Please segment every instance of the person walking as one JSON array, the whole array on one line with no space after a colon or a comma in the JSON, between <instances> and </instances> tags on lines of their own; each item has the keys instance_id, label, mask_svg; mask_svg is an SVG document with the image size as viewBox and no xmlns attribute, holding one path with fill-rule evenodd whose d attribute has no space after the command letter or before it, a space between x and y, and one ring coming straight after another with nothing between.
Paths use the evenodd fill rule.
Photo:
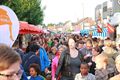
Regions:
<instances>
[{"instance_id":1,"label":"person walking","mask_svg":"<svg viewBox=\"0 0 120 80\"><path fill-rule=\"evenodd\" d=\"M76 47L74 38L72 37L71 36L68 40L68 42L69 48L64 51L61 55L60 59L59 60L58 67L55 75L55 79L57 79L59 74L61 73L61 77L60 80L74 80L76 74L80 72L80 65L83 59L82 60L82 56L81 53L74 47Z\"/></svg>"}]
</instances>

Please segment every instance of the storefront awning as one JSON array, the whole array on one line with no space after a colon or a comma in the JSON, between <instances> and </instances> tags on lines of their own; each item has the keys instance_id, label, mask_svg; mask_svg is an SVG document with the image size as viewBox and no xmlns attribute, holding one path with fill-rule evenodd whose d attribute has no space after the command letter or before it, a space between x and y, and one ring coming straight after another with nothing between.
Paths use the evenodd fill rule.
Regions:
<instances>
[{"instance_id":1,"label":"storefront awning","mask_svg":"<svg viewBox=\"0 0 120 80\"><path fill-rule=\"evenodd\" d=\"M108 35L107 28L102 28L102 33L98 33L96 28L94 31L93 29L92 36L93 37L95 37L105 39L107 36L108 38Z\"/></svg>"},{"instance_id":2,"label":"storefront awning","mask_svg":"<svg viewBox=\"0 0 120 80\"><path fill-rule=\"evenodd\" d=\"M19 34L38 34L43 33L43 31L34 25L30 24L26 23L28 22L20 21L20 27Z\"/></svg>"}]
</instances>

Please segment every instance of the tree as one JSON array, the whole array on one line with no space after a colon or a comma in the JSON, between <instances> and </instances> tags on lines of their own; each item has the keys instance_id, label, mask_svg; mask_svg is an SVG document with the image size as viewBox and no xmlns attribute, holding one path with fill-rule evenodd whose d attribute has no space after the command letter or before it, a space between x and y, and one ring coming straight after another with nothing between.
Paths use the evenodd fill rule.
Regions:
<instances>
[{"instance_id":1,"label":"tree","mask_svg":"<svg viewBox=\"0 0 120 80\"><path fill-rule=\"evenodd\" d=\"M55 26L55 24L51 23L46 26Z\"/></svg>"},{"instance_id":2,"label":"tree","mask_svg":"<svg viewBox=\"0 0 120 80\"><path fill-rule=\"evenodd\" d=\"M11 0L9 1L5 1L1 4L8 6L14 10L18 17L20 21L26 21L31 24L38 25L38 24L42 24L43 18L44 17L43 13L43 9L41 7L41 0Z\"/></svg>"}]
</instances>

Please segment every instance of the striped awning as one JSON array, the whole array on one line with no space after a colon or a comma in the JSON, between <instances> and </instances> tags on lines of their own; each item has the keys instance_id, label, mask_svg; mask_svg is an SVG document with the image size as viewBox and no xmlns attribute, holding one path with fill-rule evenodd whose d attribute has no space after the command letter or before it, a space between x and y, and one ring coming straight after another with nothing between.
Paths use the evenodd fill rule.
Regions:
<instances>
[{"instance_id":1,"label":"striped awning","mask_svg":"<svg viewBox=\"0 0 120 80\"><path fill-rule=\"evenodd\" d=\"M95 37L105 39L107 36L108 38L108 35L107 28L102 28L102 33L98 33L96 28L94 31L93 29L92 36L93 37Z\"/></svg>"}]
</instances>

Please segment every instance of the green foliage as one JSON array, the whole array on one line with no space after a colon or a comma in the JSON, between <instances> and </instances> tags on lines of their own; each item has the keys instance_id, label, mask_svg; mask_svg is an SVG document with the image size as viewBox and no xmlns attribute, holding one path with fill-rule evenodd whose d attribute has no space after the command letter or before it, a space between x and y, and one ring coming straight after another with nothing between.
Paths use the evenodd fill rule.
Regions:
<instances>
[{"instance_id":1,"label":"green foliage","mask_svg":"<svg viewBox=\"0 0 120 80\"><path fill-rule=\"evenodd\" d=\"M67 32L73 32L75 30L67 29Z\"/></svg>"},{"instance_id":2,"label":"green foliage","mask_svg":"<svg viewBox=\"0 0 120 80\"><path fill-rule=\"evenodd\" d=\"M43 18L44 17L43 13L43 9L41 7L41 0L11 0L9 1L5 1L1 4L8 6L14 10L18 17L20 21L26 21L31 24L38 25L38 24L42 24Z\"/></svg>"},{"instance_id":3,"label":"green foliage","mask_svg":"<svg viewBox=\"0 0 120 80\"><path fill-rule=\"evenodd\" d=\"M55 26L55 24L51 23L46 26Z\"/></svg>"}]
</instances>

